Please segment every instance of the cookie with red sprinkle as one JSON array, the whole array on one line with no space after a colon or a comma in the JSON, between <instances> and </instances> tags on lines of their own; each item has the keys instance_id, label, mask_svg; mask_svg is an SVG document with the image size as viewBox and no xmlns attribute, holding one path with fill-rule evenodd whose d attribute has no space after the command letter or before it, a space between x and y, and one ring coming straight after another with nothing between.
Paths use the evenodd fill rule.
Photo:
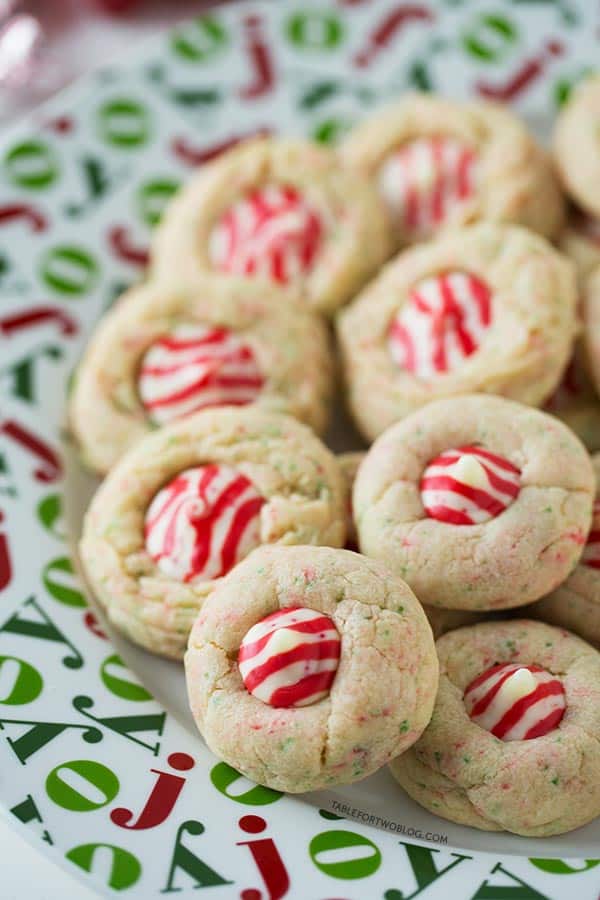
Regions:
<instances>
[{"instance_id":1,"label":"cookie with red sprinkle","mask_svg":"<svg viewBox=\"0 0 600 900\"><path fill-rule=\"evenodd\" d=\"M224 277L243 278L279 288L282 304L290 290L319 312L330 314L347 301L385 260L393 248L384 206L370 180L353 171L347 171L333 151L308 141L278 138L249 139L205 166L187 183L169 205L154 236L151 266L153 274L170 279L174 270L182 278L194 278L206 272L220 273Z\"/></svg>"},{"instance_id":2,"label":"cookie with red sprinkle","mask_svg":"<svg viewBox=\"0 0 600 900\"><path fill-rule=\"evenodd\" d=\"M564 211L561 193L547 157L519 119L508 109L489 103L461 103L435 94L412 94L364 119L349 134L341 146L341 156L346 163L371 178L385 202L397 245L402 246L430 238L444 230L480 221L488 221L520 224L550 238L556 235L562 223Z\"/></svg>"},{"instance_id":3,"label":"cookie with red sprinkle","mask_svg":"<svg viewBox=\"0 0 600 900\"><path fill-rule=\"evenodd\" d=\"M386 431L373 445L359 469L353 492L354 513L361 553L381 559L407 581L424 604L456 610L488 611L512 608L533 602L561 584L581 558L590 526L595 478L589 455L573 433L553 416L505 399L484 395L466 395L429 404Z\"/></svg>"},{"instance_id":4,"label":"cookie with red sprinkle","mask_svg":"<svg viewBox=\"0 0 600 900\"><path fill-rule=\"evenodd\" d=\"M191 626L204 600L220 580L258 546L269 543L343 545L346 532L346 491L335 457L306 426L289 417L252 408L229 408L201 411L145 437L121 458L96 492L86 515L80 547L82 563L89 583L113 623L132 640L159 654L181 659Z\"/></svg>"},{"instance_id":5,"label":"cookie with red sprinkle","mask_svg":"<svg viewBox=\"0 0 600 900\"><path fill-rule=\"evenodd\" d=\"M573 265L542 238L517 226L481 224L455 231L398 254L337 318L337 327L350 409L356 423L367 440L372 440L387 427L433 399L477 391L501 395L536 406L543 404L556 388L571 355L578 328L576 313L577 291Z\"/></svg>"},{"instance_id":6,"label":"cookie with red sprinkle","mask_svg":"<svg viewBox=\"0 0 600 900\"><path fill-rule=\"evenodd\" d=\"M104 474L129 447L152 430L205 409L235 406L290 414L322 433L327 422L333 379L330 344L324 323L296 299L283 304L276 288L251 281L205 276L185 286L176 281L147 283L130 289L98 325L78 368L70 401L70 422L86 464Z\"/></svg>"},{"instance_id":7,"label":"cookie with red sprinkle","mask_svg":"<svg viewBox=\"0 0 600 900\"><path fill-rule=\"evenodd\" d=\"M600 653L584 641L565 630L522 618L511 621L483 623L449 632L436 642L440 666L440 683L433 715L420 740L390 765L393 776L413 799L435 814L455 822L490 831L504 830L525 836L540 837L564 833L584 825L600 814L600 784L597 775L600 765Z\"/></svg>"},{"instance_id":8,"label":"cookie with red sprinkle","mask_svg":"<svg viewBox=\"0 0 600 900\"><path fill-rule=\"evenodd\" d=\"M349 551L320 547L278 547L257 548L217 585L204 604L193 627L185 660L188 694L194 719L211 750L248 778L274 789L296 793L355 782L374 772L416 742L429 720L436 693L438 665L431 630L420 604L408 586L381 563Z\"/></svg>"}]
</instances>

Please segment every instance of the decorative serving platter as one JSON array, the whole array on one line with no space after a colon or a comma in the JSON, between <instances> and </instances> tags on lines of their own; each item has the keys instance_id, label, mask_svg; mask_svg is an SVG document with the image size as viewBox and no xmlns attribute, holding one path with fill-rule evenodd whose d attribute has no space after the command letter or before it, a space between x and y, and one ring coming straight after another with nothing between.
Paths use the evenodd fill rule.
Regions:
<instances>
[{"instance_id":1,"label":"decorative serving platter","mask_svg":"<svg viewBox=\"0 0 600 900\"><path fill-rule=\"evenodd\" d=\"M347 789L294 799L251 783L209 753L190 722L180 666L147 655L109 631L78 578L75 548L83 510L96 482L80 468L65 431L65 401L73 370L95 322L126 286L143 276L150 232L170 196L193 169L239 139L258 132L285 132L333 142L362 114L407 89L438 90L457 98L480 97L512 103L542 139L547 137L557 107L598 55L600 5L584 0L484 0L411 3L394 0L278 0L225 5L145 45L126 62L94 73L2 137L0 156L0 800L5 816L24 836L100 894L197 896L206 888L214 898L339 900L461 897L488 900L598 896L600 830L596 824L563 837L537 841L461 828L426 813L404 797L385 772ZM338 427L333 443L341 450L345 432Z\"/></svg>"}]
</instances>

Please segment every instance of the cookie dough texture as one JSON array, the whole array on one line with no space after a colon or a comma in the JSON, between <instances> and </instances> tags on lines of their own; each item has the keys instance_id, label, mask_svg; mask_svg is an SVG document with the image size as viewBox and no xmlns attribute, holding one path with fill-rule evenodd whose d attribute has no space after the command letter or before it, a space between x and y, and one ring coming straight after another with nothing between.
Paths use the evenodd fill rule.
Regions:
<instances>
[{"instance_id":1,"label":"cookie dough texture","mask_svg":"<svg viewBox=\"0 0 600 900\"><path fill-rule=\"evenodd\" d=\"M431 631L420 605L408 587L381 564L346 550L300 547L262 547L252 553L219 584L206 601L192 629L185 664L189 698L196 723L211 750L250 779L275 789L296 793L354 782L368 776L410 746L420 735L429 720L436 693L438 665ZM279 609L298 604L330 615L341 637L341 657L329 696L310 706L298 708L272 708L245 691L237 664L237 654L243 637L252 625Z\"/></svg>"},{"instance_id":2,"label":"cookie dough texture","mask_svg":"<svg viewBox=\"0 0 600 900\"><path fill-rule=\"evenodd\" d=\"M562 226L564 215L563 199L549 160L519 119L504 107L488 103L456 103L445 97L427 94L412 94L367 118L352 130L341 147L342 161L376 181L380 167L389 155L403 145L420 138L446 136L456 139L472 149L478 156L477 187L470 200L456 208L444 221L443 228L447 230L480 221L520 224L549 238L555 237ZM409 236L396 228L397 246L405 245Z\"/></svg>"},{"instance_id":3,"label":"cookie dough texture","mask_svg":"<svg viewBox=\"0 0 600 900\"><path fill-rule=\"evenodd\" d=\"M260 512L260 536L263 543L344 545L346 520L344 484L334 456L307 427L286 416L253 410L227 409L200 412L144 438L118 462L98 490L86 514L80 548L82 562L89 584L113 623L133 641L162 655L181 659L193 621L203 601L216 582L212 581L182 583L163 574L147 553L144 542L144 516L155 494L178 473L198 465L213 463L229 465L247 477L266 500Z\"/></svg>"},{"instance_id":4,"label":"cookie dough texture","mask_svg":"<svg viewBox=\"0 0 600 900\"><path fill-rule=\"evenodd\" d=\"M337 327L351 412L362 433L371 441L392 424L432 400L475 391L501 395L532 405L540 405L552 394L569 359L577 330L576 313L577 288L572 264L542 239L520 227L483 224L456 231L400 254L392 260L338 317ZM387 344L391 323L407 302L412 288L423 279L456 270L469 272L486 282L492 291L492 321L477 350L452 371L437 373L431 377L419 377L396 366Z\"/></svg>"},{"instance_id":5,"label":"cookie dough texture","mask_svg":"<svg viewBox=\"0 0 600 900\"><path fill-rule=\"evenodd\" d=\"M555 125L553 140L554 155L559 175L566 191L579 206L593 216L600 217L600 76L596 75L585 79L576 87L570 99L558 115Z\"/></svg>"},{"instance_id":6,"label":"cookie dough texture","mask_svg":"<svg viewBox=\"0 0 600 900\"><path fill-rule=\"evenodd\" d=\"M153 429L141 402L137 383L140 364L146 350L159 338L180 325L220 326L227 328L250 345L266 382L252 408L289 414L307 423L320 433L326 426L333 379L330 344L325 324L298 302L281 303L281 294L275 287L243 279L204 276L191 285L149 282L128 291L100 323L79 366L70 402L70 422L86 464L104 474L125 451Z\"/></svg>"},{"instance_id":7,"label":"cookie dough texture","mask_svg":"<svg viewBox=\"0 0 600 900\"><path fill-rule=\"evenodd\" d=\"M588 454L572 432L551 415L501 398L478 395L469 395L432 403L388 430L374 443L359 471L354 489L353 503L361 553L382 559L410 585L422 603L443 608L482 611L510 608L530 603L555 589L569 574L580 558L590 525L595 478ZM454 525L425 516L419 482L428 463L446 449L476 444L503 457L521 470L519 496L498 516L478 525Z\"/></svg>"},{"instance_id":8,"label":"cookie dough texture","mask_svg":"<svg viewBox=\"0 0 600 900\"><path fill-rule=\"evenodd\" d=\"M563 630L528 620L486 623L453 631L436 641L440 667L440 682L435 708L429 725L417 743L391 764L392 774L411 797L428 810L451 821L490 831L508 831L525 836L540 837L563 833L579 827L600 815L600 654L588 644ZM566 693L567 708L558 728L541 737L524 741L503 742L470 720L463 701L464 690L473 679L495 663L538 664L561 679Z\"/></svg>"},{"instance_id":9,"label":"cookie dough texture","mask_svg":"<svg viewBox=\"0 0 600 900\"><path fill-rule=\"evenodd\" d=\"M583 301L583 315L584 325L583 342L585 353L585 361L597 393L600 393L600 266L593 271L586 282Z\"/></svg>"},{"instance_id":10,"label":"cookie dough texture","mask_svg":"<svg viewBox=\"0 0 600 900\"><path fill-rule=\"evenodd\" d=\"M326 231L323 247L313 267L303 276L298 276L290 286L313 309L330 314L353 295L390 254L392 247L387 217L382 203L368 179L344 169L333 152L308 141L290 139L266 138L247 141L202 168L171 201L155 234L152 253L151 270L155 275L169 279L175 271L180 277L191 279L212 270L209 254L209 242L212 229L229 207L252 190L272 184L291 186L297 189L320 215Z\"/></svg>"},{"instance_id":11,"label":"cookie dough texture","mask_svg":"<svg viewBox=\"0 0 600 900\"><path fill-rule=\"evenodd\" d=\"M527 615L570 630L596 646L600 646L600 569L579 563L564 583L548 596L526 609ZM600 482L600 453L592 458L597 481Z\"/></svg>"}]
</instances>

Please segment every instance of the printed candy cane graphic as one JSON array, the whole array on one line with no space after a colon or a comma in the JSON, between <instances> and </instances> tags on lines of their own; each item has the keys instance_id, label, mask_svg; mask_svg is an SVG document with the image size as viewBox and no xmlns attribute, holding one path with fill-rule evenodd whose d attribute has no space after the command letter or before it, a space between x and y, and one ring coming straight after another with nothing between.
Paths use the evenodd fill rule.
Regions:
<instances>
[{"instance_id":1,"label":"printed candy cane graphic","mask_svg":"<svg viewBox=\"0 0 600 900\"><path fill-rule=\"evenodd\" d=\"M273 839L268 837L237 842L237 846L244 846L248 848L261 875L268 892L266 900L280 900L288 891L290 884L288 872ZM240 818L238 823L241 830L250 835L262 834L267 827L267 823L261 816L253 815L245 815ZM239 900L262 900L262 892L252 887L241 891Z\"/></svg>"},{"instance_id":2,"label":"printed candy cane graphic","mask_svg":"<svg viewBox=\"0 0 600 900\"><path fill-rule=\"evenodd\" d=\"M544 74L549 64L556 58L562 55L565 50L564 44L557 40L549 40L538 55L525 61L516 73L510 76L504 84L498 85L493 85L486 81L481 80L475 83L475 90L482 96L488 99L505 102L513 100L521 94Z\"/></svg>"},{"instance_id":3,"label":"printed candy cane graphic","mask_svg":"<svg viewBox=\"0 0 600 900\"><path fill-rule=\"evenodd\" d=\"M78 326L74 319L63 310L57 307L48 306L30 307L22 313L9 314L0 317L0 332L8 336L20 331L28 329L37 325L51 321L56 322L62 335L69 336L77 334Z\"/></svg>"},{"instance_id":4,"label":"printed candy cane graphic","mask_svg":"<svg viewBox=\"0 0 600 900\"><path fill-rule=\"evenodd\" d=\"M115 225L110 228L107 235L108 244L116 257L120 260L134 266L143 268L147 266L149 261L149 250L145 247L136 246L131 240L127 226Z\"/></svg>"},{"instance_id":5,"label":"printed candy cane graphic","mask_svg":"<svg viewBox=\"0 0 600 900\"><path fill-rule=\"evenodd\" d=\"M172 151L178 160L189 166L198 166L211 161L243 141L255 137L262 137L272 134L272 129L265 127L260 127L247 133L234 135L218 143L203 147L197 147L192 145L187 138L174 138L171 145Z\"/></svg>"},{"instance_id":6,"label":"printed candy cane graphic","mask_svg":"<svg viewBox=\"0 0 600 900\"><path fill-rule=\"evenodd\" d=\"M357 67L368 67L380 52L390 44L395 36L410 22L433 22L434 16L426 6L419 4L404 3L388 13L385 17L368 36L366 46L355 55L353 61Z\"/></svg>"},{"instance_id":7,"label":"printed candy cane graphic","mask_svg":"<svg viewBox=\"0 0 600 900\"><path fill-rule=\"evenodd\" d=\"M9 225L16 221L21 221L29 225L32 231L37 233L46 230L48 226L48 222L46 217L43 213L31 206L26 204L17 203L0 206L0 226Z\"/></svg>"},{"instance_id":8,"label":"printed candy cane graphic","mask_svg":"<svg viewBox=\"0 0 600 900\"><path fill-rule=\"evenodd\" d=\"M8 534L2 527L0 533L0 591L5 589L12 582L12 565ZM3 511L0 509L0 526L4 525L5 517Z\"/></svg>"},{"instance_id":9,"label":"printed candy cane graphic","mask_svg":"<svg viewBox=\"0 0 600 900\"><path fill-rule=\"evenodd\" d=\"M244 19L245 50L252 66L253 80L239 90L240 97L249 100L262 96L272 89L275 79L271 51L263 32L263 22L260 16L251 15Z\"/></svg>"},{"instance_id":10,"label":"printed candy cane graphic","mask_svg":"<svg viewBox=\"0 0 600 900\"><path fill-rule=\"evenodd\" d=\"M41 463L33 472L33 476L36 481L47 484L57 481L62 476L62 465L59 455L44 441L39 437L35 435L24 426L12 419L8 419L0 423L0 435L4 434L13 441L19 444Z\"/></svg>"}]
</instances>

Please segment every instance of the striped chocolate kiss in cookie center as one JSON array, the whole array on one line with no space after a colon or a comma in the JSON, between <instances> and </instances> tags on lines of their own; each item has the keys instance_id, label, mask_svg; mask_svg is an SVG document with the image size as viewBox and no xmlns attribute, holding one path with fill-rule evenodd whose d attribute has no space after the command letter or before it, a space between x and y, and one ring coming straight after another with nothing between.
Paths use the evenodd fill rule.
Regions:
<instances>
[{"instance_id":1,"label":"striped chocolate kiss in cookie center","mask_svg":"<svg viewBox=\"0 0 600 900\"><path fill-rule=\"evenodd\" d=\"M424 472L420 482L421 499L427 516L443 522L455 525L473 525L483 523L499 515L515 500L520 491L520 470L506 459L479 446L474 445L447 450L430 462Z\"/></svg>"},{"instance_id":2,"label":"striped chocolate kiss in cookie center","mask_svg":"<svg viewBox=\"0 0 600 900\"><path fill-rule=\"evenodd\" d=\"M433 276L418 282L411 290L405 303L389 325L388 346L392 358L398 367L422 378L439 376L457 369L465 359L476 352L492 322L492 294L488 284L473 274L457 270Z\"/></svg>"},{"instance_id":3,"label":"striped chocolate kiss in cookie center","mask_svg":"<svg viewBox=\"0 0 600 900\"><path fill-rule=\"evenodd\" d=\"M244 405L255 401L263 388L265 380L258 365L252 346L227 328L181 324L155 341L144 354L139 372L138 387L141 401L151 420L157 424L164 424L205 408L226 405Z\"/></svg>"},{"instance_id":4,"label":"striped chocolate kiss in cookie center","mask_svg":"<svg viewBox=\"0 0 600 900\"><path fill-rule=\"evenodd\" d=\"M566 697L562 681L538 665L497 664L484 672L471 682L466 689L463 697L466 708L471 720L503 741L526 740L547 734L558 726L566 710Z\"/></svg>"},{"instance_id":5,"label":"striped chocolate kiss in cookie center","mask_svg":"<svg viewBox=\"0 0 600 900\"><path fill-rule=\"evenodd\" d=\"M249 693L266 704L275 707L300 707L310 705L322 699L328 695L337 670L341 649L341 638L332 620L326 615L315 610L302 607L291 607L282 609L268 616L249 629L241 643L238 658L239 669L244 684Z\"/></svg>"},{"instance_id":6,"label":"striped chocolate kiss in cookie center","mask_svg":"<svg viewBox=\"0 0 600 900\"><path fill-rule=\"evenodd\" d=\"M210 260L215 269L232 274L265 277L283 285L299 280L311 270L316 261L322 246L324 235L324 225L321 217L297 188L289 186L267 185L249 193L226 210L211 232L208 250Z\"/></svg>"},{"instance_id":7,"label":"striped chocolate kiss in cookie center","mask_svg":"<svg viewBox=\"0 0 600 900\"><path fill-rule=\"evenodd\" d=\"M260 511L265 501L248 478L229 466L211 464L184 470L156 494L146 513L144 534L146 550L161 572L173 579L186 583L207 581L224 575L252 550L260 544Z\"/></svg>"},{"instance_id":8,"label":"striped chocolate kiss in cookie center","mask_svg":"<svg viewBox=\"0 0 600 900\"><path fill-rule=\"evenodd\" d=\"M463 142L449 136L435 136L416 139L403 145L385 159L379 170L379 185L381 193L393 217L408 236L421 238L432 233L473 196L476 190L476 178L477 156L474 150Z\"/></svg>"}]
</instances>

